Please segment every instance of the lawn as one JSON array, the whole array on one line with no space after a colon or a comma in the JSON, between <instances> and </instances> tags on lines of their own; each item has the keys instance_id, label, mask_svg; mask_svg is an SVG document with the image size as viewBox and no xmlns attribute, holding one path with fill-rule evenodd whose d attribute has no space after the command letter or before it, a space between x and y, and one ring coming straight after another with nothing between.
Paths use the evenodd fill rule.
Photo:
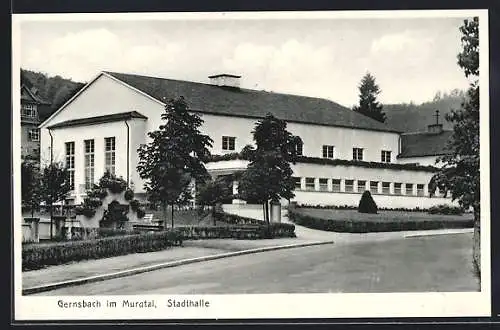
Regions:
<instances>
[{"instance_id":1,"label":"lawn","mask_svg":"<svg viewBox=\"0 0 500 330\"><path fill-rule=\"evenodd\" d=\"M473 214L455 215L445 215L429 214L425 212L414 212L392 211L379 211L378 214L372 214L360 213L356 210L323 209L305 208L297 208L293 210L298 213L318 218L332 220L346 220L363 221L384 222L427 221L431 220L438 221L456 221L458 220L469 221L473 218Z\"/></svg>"}]
</instances>

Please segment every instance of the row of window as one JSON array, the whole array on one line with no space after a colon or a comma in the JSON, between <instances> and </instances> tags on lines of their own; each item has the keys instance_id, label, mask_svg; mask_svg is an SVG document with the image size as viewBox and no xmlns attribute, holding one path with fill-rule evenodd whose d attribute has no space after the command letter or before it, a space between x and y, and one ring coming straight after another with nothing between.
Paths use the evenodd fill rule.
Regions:
<instances>
[{"instance_id":1,"label":"row of window","mask_svg":"<svg viewBox=\"0 0 500 330\"><path fill-rule=\"evenodd\" d=\"M235 151L235 143L236 137L222 136L222 150L229 151ZM335 159L335 146L331 145L322 145L322 157L324 158ZM352 153L352 159L358 161L363 161L363 157L364 149L355 147ZM381 162L387 163L391 163L391 151L387 150L381 150ZM296 151L298 155L303 155L303 145L302 143L297 146Z\"/></svg>"},{"instance_id":2,"label":"row of window","mask_svg":"<svg viewBox=\"0 0 500 330\"><path fill-rule=\"evenodd\" d=\"M95 164L95 142L93 138L88 140L84 140L84 175L85 189L91 189L94 182ZM116 157L116 142L115 137L106 137L104 140L105 147L104 152L105 166L104 171L115 175ZM69 174L69 178L71 189L74 190L75 162L75 141L65 143L66 164Z\"/></svg>"},{"instance_id":3,"label":"row of window","mask_svg":"<svg viewBox=\"0 0 500 330\"><path fill-rule=\"evenodd\" d=\"M299 177L295 177L295 190L317 191L321 191L361 193L368 189L373 194L387 194L402 195L425 196L425 184L401 183L399 182L393 183L393 188L391 191L391 182L382 182L379 185L379 181L358 180L350 179L336 179L320 178L306 177L304 181L304 187L302 184L303 180ZM342 181L344 181L344 184L342 188ZM315 185L317 181L319 185Z\"/></svg>"}]
</instances>

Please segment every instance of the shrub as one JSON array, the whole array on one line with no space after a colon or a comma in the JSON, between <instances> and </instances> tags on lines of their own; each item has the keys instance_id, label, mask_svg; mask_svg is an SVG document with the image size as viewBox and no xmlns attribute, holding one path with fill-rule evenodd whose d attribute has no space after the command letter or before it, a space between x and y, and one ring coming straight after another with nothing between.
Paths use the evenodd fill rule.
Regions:
<instances>
[{"instance_id":1,"label":"shrub","mask_svg":"<svg viewBox=\"0 0 500 330\"><path fill-rule=\"evenodd\" d=\"M93 189L88 191L87 192L87 196L91 198L94 198L102 200L103 199L108 195L107 190L96 185L94 185Z\"/></svg>"},{"instance_id":2,"label":"shrub","mask_svg":"<svg viewBox=\"0 0 500 330\"><path fill-rule=\"evenodd\" d=\"M133 190L129 189L127 189L124 194L124 199L127 201L132 201L133 197L134 199L134 194Z\"/></svg>"},{"instance_id":3,"label":"shrub","mask_svg":"<svg viewBox=\"0 0 500 330\"><path fill-rule=\"evenodd\" d=\"M144 210L142 208L138 208L140 209L137 209L137 217L140 219L144 218L145 214L146 214Z\"/></svg>"},{"instance_id":4,"label":"shrub","mask_svg":"<svg viewBox=\"0 0 500 330\"><path fill-rule=\"evenodd\" d=\"M415 220L393 221L368 221L355 219L337 220L315 217L290 209L288 212L288 218L295 223L309 228L327 231L338 232L360 233L375 232L405 231L416 230L448 229L465 228L469 228L473 227L473 219L462 220L458 219L454 220L427 220L419 221Z\"/></svg>"},{"instance_id":5,"label":"shrub","mask_svg":"<svg viewBox=\"0 0 500 330\"><path fill-rule=\"evenodd\" d=\"M139 209L140 203L138 200L134 199L129 202L129 205L132 211L137 211Z\"/></svg>"},{"instance_id":6,"label":"shrub","mask_svg":"<svg viewBox=\"0 0 500 330\"><path fill-rule=\"evenodd\" d=\"M54 265L83 260L105 258L133 253L159 251L170 247L182 244L182 237L176 231L164 231L160 232L122 236L108 237L92 240L63 242L57 243L38 245L40 244L23 245L22 250L22 266L23 270L29 270L38 269L48 265Z\"/></svg>"},{"instance_id":7,"label":"shrub","mask_svg":"<svg viewBox=\"0 0 500 330\"><path fill-rule=\"evenodd\" d=\"M358 208L358 212L363 213L377 214L378 208L376 204L371 195L370 191L365 191L362 195Z\"/></svg>"},{"instance_id":8,"label":"shrub","mask_svg":"<svg viewBox=\"0 0 500 330\"><path fill-rule=\"evenodd\" d=\"M127 187L127 183L124 179L120 177L118 178L114 175L109 173L107 171L99 181L99 187L108 189L113 193L115 194L123 192Z\"/></svg>"},{"instance_id":9,"label":"shrub","mask_svg":"<svg viewBox=\"0 0 500 330\"><path fill-rule=\"evenodd\" d=\"M428 209L428 213L431 214L454 215L461 215L464 213L464 209L460 207L452 206L444 204L440 204L442 205L437 205L432 207Z\"/></svg>"}]
</instances>

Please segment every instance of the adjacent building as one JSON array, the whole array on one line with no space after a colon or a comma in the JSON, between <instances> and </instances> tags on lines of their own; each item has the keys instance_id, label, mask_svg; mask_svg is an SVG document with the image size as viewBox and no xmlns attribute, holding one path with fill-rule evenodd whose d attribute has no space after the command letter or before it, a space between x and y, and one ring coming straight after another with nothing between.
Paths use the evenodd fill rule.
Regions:
<instances>
[{"instance_id":1,"label":"adjacent building","mask_svg":"<svg viewBox=\"0 0 500 330\"><path fill-rule=\"evenodd\" d=\"M159 128L166 100L184 95L191 111L199 114L204 121L202 131L213 139L212 155L227 155L206 165L211 175L230 175L247 167L247 161L238 158L236 154L245 146L254 143L251 132L257 121L269 112L288 123L287 130L303 139L301 161L293 166L296 188L294 201L301 204L328 205L358 205L362 191L370 190L379 206L395 208L426 208L436 204L451 203L451 199L438 195L430 197L428 183L436 169L433 162L443 149L434 149L436 140L445 141L449 133L433 131L417 135L405 134L329 100L318 98L239 88L240 76L224 74L211 76L209 84L103 71L40 125L41 162L63 161L69 170L73 189L69 196L69 202L80 204L87 189L107 171L123 177L133 186L138 197L145 197L143 183L136 170L138 162L137 148L148 141L147 133ZM238 182L234 181L233 190L237 192Z\"/></svg>"},{"instance_id":2,"label":"adjacent building","mask_svg":"<svg viewBox=\"0 0 500 330\"><path fill-rule=\"evenodd\" d=\"M50 103L44 100L38 93L37 89L32 85L30 81L21 74L21 124L21 159L35 162L39 162L40 152L40 132L38 127L43 119L40 116L40 109L50 107Z\"/></svg>"}]
</instances>

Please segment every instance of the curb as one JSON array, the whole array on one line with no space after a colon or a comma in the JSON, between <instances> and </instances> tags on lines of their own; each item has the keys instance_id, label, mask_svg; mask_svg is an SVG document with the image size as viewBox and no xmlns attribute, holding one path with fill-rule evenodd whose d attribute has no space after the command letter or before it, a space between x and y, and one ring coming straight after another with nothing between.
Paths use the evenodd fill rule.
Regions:
<instances>
[{"instance_id":1,"label":"curb","mask_svg":"<svg viewBox=\"0 0 500 330\"><path fill-rule=\"evenodd\" d=\"M113 279L152 271L167 268L200 262L213 260L236 256L285 249L313 246L319 245L334 244L334 241L317 241L317 242L293 244L267 247L244 250L207 256L172 261L149 266L140 267L102 275L98 275L77 279L42 285L30 288L22 289L22 295L27 295L44 292L66 287L80 285Z\"/></svg>"},{"instance_id":2,"label":"curb","mask_svg":"<svg viewBox=\"0 0 500 330\"><path fill-rule=\"evenodd\" d=\"M424 237L438 236L447 235L472 233L474 228L465 228L463 229L452 230L444 232L426 233L405 234L403 238L413 238Z\"/></svg>"}]
</instances>

